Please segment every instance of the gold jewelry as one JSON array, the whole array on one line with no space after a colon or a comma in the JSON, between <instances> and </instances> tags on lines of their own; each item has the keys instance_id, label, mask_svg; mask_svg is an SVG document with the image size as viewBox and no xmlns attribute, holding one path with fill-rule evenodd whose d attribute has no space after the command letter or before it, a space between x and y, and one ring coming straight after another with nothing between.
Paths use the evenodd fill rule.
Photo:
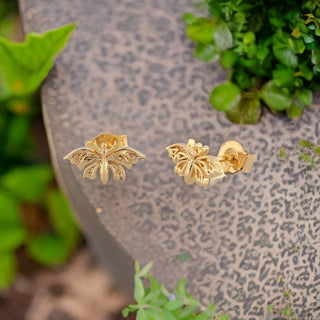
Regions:
<instances>
[{"instance_id":1,"label":"gold jewelry","mask_svg":"<svg viewBox=\"0 0 320 320\"><path fill-rule=\"evenodd\" d=\"M130 169L132 165L137 163L142 159L146 159L145 155L134 149L128 147L127 139L126 135L117 136L109 133L101 133L100 135L85 143L85 147L75 149L65 156L63 159L69 161L77 166L79 170L84 169L83 174L83 178L94 179L96 178L96 174L99 168L100 175L100 179L103 184L107 184L109 178L110 170L112 171L114 180L118 181L122 179L124 182L126 175L124 168Z\"/></svg>"},{"instance_id":2,"label":"gold jewelry","mask_svg":"<svg viewBox=\"0 0 320 320\"><path fill-rule=\"evenodd\" d=\"M176 164L174 171L177 175L183 177L186 184L191 185L195 183L201 186L207 186L222 181L226 173L235 173L239 171L250 172L254 160L254 156L245 152L241 144L232 140L225 142L221 147L217 156L208 155L209 150L209 146L204 146L200 143L196 143L194 139L189 139L187 144L181 144L181 143L170 145L165 149L169 152L169 156Z\"/></svg>"}]
</instances>

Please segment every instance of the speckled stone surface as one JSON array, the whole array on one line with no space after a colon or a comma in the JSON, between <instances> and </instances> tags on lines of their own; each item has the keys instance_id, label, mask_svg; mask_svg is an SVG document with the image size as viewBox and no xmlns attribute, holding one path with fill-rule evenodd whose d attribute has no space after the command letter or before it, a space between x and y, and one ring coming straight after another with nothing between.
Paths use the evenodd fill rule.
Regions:
<instances>
[{"instance_id":1,"label":"speckled stone surface","mask_svg":"<svg viewBox=\"0 0 320 320\"><path fill-rule=\"evenodd\" d=\"M277 309L286 306L283 296L285 291L292 291L289 299L297 319L314 320L320 319L320 225L319 168L309 170L307 165L299 160L299 150L295 147L301 138L319 142L320 124L320 111L319 100L296 122L266 113L259 124L252 126L240 126L230 123L223 114L217 114L207 103L208 95L213 86L226 78L227 74L216 64L207 65L194 59L192 44L185 38L181 15L192 7L191 2L179 0L20 0L23 18L26 31L41 31L75 21L78 26L67 48L57 59L56 64L43 88L43 108L54 165L62 183L88 236L102 259L126 286L132 288L133 259L144 263L155 259L154 275L172 289L178 278L186 277L189 291L205 305L214 299L221 310L228 312L236 319L262 319L267 305L272 303ZM214 155L223 141L233 139L240 141L248 151L257 155L252 173L226 177L223 183L207 188L186 185L173 171L174 165L163 148L175 142L186 142L189 137L209 146ZM105 187L98 181L82 180L80 171L62 158L65 154L104 131L116 134L127 134L129 145L145 153L148 158L128 171L126 183L111 182ZM281 161L278 156L279 147L288 148L289 159ZM186 261L178 260L179 255L190 256ZM96 208L101 208L103 212L97 213Z\"/></svg>"}]
</instances>

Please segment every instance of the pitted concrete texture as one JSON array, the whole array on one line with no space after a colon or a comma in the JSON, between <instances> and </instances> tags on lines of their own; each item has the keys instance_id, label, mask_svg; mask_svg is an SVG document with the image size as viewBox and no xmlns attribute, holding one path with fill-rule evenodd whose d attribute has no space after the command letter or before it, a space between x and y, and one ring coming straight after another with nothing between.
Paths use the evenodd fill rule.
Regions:
<instances>
[{"instance_id":1,"label":"pitted concrete texture","mask_svg":"<svg viewBox=\"0 0 320 320\"><path fill-rule=\"evenodd\" d=\"M155 259L154 276L172 289L178 278L186 278L189 292L205 305L214 299L221 310L228 312L236 319L262 319L268 303L278 308L285 307L284 292L291 291L289 302L298 320L320 320L320 267L319 168L309 170L307 165L299 160L299 152L294 146L303 138L319 143L320 119L319 98L298 122L266 113L258 125L241 126L230 123L223 114L213 110L206 101L213 86L225 80L228 74L215 63L205 64L193 58L193 44L185 36L185 28L181 18L184 12L192 9L191 1L173 0L21 0L21 10L26 31L44 31L73 21L77 21L77 28L65 51L58 58L54 69L43 87L43 112L56 171L90 240L102 259L124 285L132 289L133 261L138 260L144 263ZM173 171L174 165L163 148L175 142L186 143L189 137L208 145L214 155L223 141L234 139L240 141L248 152L255 154L256 160L251 174L240 174L225 178L224 182L207 188L186 185ZM102 132L127 135L129 144L149 157L128 171L126 183L111 181L105 187L98 181L83 180L80 171L62 158L66 154ZM293 149L288 159L280 162L278 152L282 145ZM188 259L178 259L182 255Z\"/></svg>"}]
</instances>

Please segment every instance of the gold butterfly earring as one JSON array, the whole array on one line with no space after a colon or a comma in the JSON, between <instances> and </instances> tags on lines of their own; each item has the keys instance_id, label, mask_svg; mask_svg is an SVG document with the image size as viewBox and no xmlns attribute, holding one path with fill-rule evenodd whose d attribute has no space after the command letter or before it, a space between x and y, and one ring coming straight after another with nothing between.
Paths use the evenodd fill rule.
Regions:
<instances>
[{"instance_id":1,"label":"gold butterfly earring","mask_svg":"<svg viewBox=\"0 0 320 320\"><path fill-rule=\"evenodd\" d=\"M96 137L85 143L85 147L75 149L65 156L63 159L69 161L77 166L79 170L83 170L83 178L95 179L98 171L99 171L100 179L103 184L107 184L110 174L110 169L112 173L115 181L124 180L126 179L126 173L124 167L130 169L132 165L138 163L139 160L146 159L146 156L140 152L132 148L128 147L127 136L123 135L118 136L108 133L101 133Z\"/></svg>"},{"instance_id":2,"label":"gold butterfly earring","mask_svg":"<svg viewBox=\"0 0 320 320\"><path fill-rule=\"evenodd\" d=\"M218 153L218 156L213 156L208 154L209 150L209 146L204 146L200 143L196 143L194 139L189 139L187 144L178 143L169 146L165 149L169 152L169 157L173 160L176 165L174 171L177 175L183 177L186 184L191 185L195 183L203 187L222 181L226 174L232 174L239 171L250 172L254 161L254 156L245 152L242 146L239 142L232 140L223 143Z\"/></svg>"}]
</instances>

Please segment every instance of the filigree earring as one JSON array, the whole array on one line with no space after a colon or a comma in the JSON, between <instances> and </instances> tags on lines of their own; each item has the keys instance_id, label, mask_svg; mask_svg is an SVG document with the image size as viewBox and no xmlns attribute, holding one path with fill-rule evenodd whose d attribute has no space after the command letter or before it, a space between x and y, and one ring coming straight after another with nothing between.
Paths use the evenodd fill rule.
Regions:
<instances>
[{"instance_id":1,"label":"filigree earring","mask_svg":"<svg viewBox=\"0 0 320 320\"><path fill-rule=\"evenodd\" d=\"M63 159L68 160L77 166L79 170L83 170L83 178L95 179L98 171L99 171L100 179L103 184L107 184L111 170L114 180L118 181L126 179L126 173L124 167L130 169L132 165L138 163L140 159L145 159L147 156L132 148L128 147L127 139L126 135L117 136L109 133L102 133L93 139L85 143L85 147L75 149L65 156Z\"/></svg>"},{"instance_id":2,"label":"filigree earring","mask_svg":"<svg viewBox=\"0 0 320 320\"><path fill-rule=\"evenodd\" d=\"M189 139L187 144L178 143L169 146L165 149L169 152L169 157L173 160L176 165L174 171L177 175L183 177L186 184L191 185L195 183L203 187L222 181L226 174L232 174L239 171L250 172L254 160L254 156L245 152L242 146L239 142L233 140L227 141L221 146L217 156L208 155L209 150L209 146L204 146L200 143L196 143L194 139Z\"/></svg>"}]
</instances>

